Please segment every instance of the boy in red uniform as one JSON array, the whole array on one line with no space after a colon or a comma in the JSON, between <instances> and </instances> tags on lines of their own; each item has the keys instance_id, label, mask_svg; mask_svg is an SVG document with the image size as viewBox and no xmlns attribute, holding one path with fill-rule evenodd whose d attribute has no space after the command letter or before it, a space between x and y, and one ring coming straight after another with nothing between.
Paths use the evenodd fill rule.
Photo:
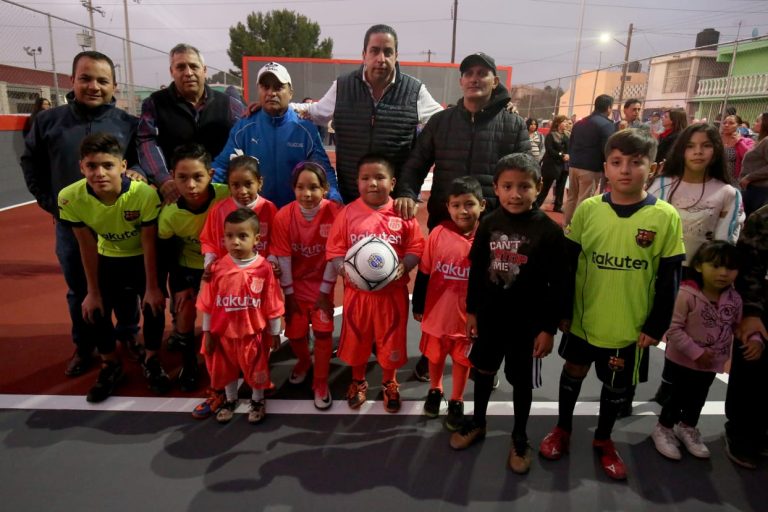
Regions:
<instances>
[{"instance_id":1,"label":"boy in red uniform","mask_svg":"<svg viewBox=\"0 0 768 512\"><path fill-rule=\"evenodd\" d=\"M383 370L384 406L387 412L397 412L400 408L400 394L395 372L407 362L406 337L408 302L408 272L417 265L424 248L424 237L416 219L403 220L394 209L390 194L395 184L394 167L385 157L369 153L358 162L358 190L361 196L341 211L334 222L328 239L326 258L333 261L339 273L343 275L343 259L350 247L366 236L375 235L390 242L400 260L396 279L381 290L368 292L357 289L349 280L345 280L342 328L338 356L352 367L353 380L347 392L348 405L355 410L366 401L368 386L365 376L365 368L375 341L377 359Z\"/></svg>"},{"instance_id":2,"label":"boy in red uniform","mask_svg":"<svg viewBox=\"0 0 768 512\"><path fill-rule=\"evenodd\" d=\"M428 358L431 386L424 405L424 415L433 418L439 416L440 406L444 397L442 380L446 358L450 354L452 361L453 388L444 426L449 430L455 431L462 427L463 419L463 395L471 364L468 358L472 345L466 334L466 301L470 263L469 254L481 214L486 207L480 183L470 176L454 179L448 192L447 206L450 218L434 228L428 237L425 250L420 263L413 293L413 315L415 320L422 322L421 352Z\"/></svg>"},{"instance_id":3,"label":"boy in red uniform","mask_svg":"<svg viewBox=\"0 0 768 512\"><path fill-rule=\"evenodd\" d=\"M210 267L211 277L209 282L204 281L197 300L197 308L203 312L203 349L213 390L224 389L226 400L219 409L216 418L221 423L228 423L232 418L237 405L237 380L241 371L252 392L248 421L253 424L261 422L266 414L264 391L271 386L268 364L269 351L280 346L280 317L285 313L279 285L268 262L256 252L260 229L257 214L248 208L240 208L227 215L224 222L224 239L228 255L216 260ZM211 409L207 401L198 405L196 409Z\"/></svg>"}]
</instances>

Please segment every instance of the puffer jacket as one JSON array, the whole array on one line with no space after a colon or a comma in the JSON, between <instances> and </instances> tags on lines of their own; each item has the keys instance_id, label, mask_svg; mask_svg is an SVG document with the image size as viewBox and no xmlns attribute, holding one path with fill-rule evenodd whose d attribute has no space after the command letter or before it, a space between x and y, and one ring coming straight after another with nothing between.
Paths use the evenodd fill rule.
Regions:
<instances>
[{"instance_id":1,"label":"puffer jacket","mask_svg":"<svg viewBox=\"0 0 768 512\"><path fill-rule=\"evenodd\" d=\"M489 211L495 209L497 202L493 190L493 178L496 163L502 156L521 152L530 153L531 148L529 136L523 119L517 114L505 110L511 96L501 83L493 92L488 105L479 112L473 114L464 107L462 99L457 106L435 114L429 121L419 136L416 143L398 178L394 196L416 199L430 167L434 164L433 182L428 205L429 220L428 225L432 227L449 218L446 205L447 195L451 182L458 177L470 175L479 180Z\"/></svg>"}]
</instances>

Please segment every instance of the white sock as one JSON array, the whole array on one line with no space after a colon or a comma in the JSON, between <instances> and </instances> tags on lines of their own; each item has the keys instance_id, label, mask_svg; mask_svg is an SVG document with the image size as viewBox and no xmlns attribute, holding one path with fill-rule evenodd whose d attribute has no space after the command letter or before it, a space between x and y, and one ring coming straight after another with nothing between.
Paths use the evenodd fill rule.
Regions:
<instances>
[{"instance_id":1,"label":"white sock","mask_svg":"<svg viewBox=\"0 0 768 512\"><path fill-rule=\"evenodd\" d=\"M231 402L232 401L236 401L238 398L238 381L236 380L229 383L225 386L225 390L226 400Z\"/></svg>"},{"instance_id":2,"label":"white sock","mask_svg":"<svg viewBox=\"0 0 768 512\"><path fill-rule=\"evenodd\" d=\"M255 401L262 401L264 398L264 390L262 389L253 389L252 392L252 400Z\"/></svg>"}]
</instances>

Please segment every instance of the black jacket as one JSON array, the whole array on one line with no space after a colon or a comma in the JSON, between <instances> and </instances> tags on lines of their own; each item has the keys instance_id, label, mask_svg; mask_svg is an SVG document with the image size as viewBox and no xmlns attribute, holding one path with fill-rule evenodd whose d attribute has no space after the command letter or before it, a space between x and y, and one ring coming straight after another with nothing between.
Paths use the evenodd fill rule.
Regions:
<instances>
[{"instance_id":1,"label":"black jacket","mask_svg":"<svg viewBox=\"0 0 768 512\"><path fill-rule=\"evenodd\" d=\"M594 112L585 118L577 122L573 127L570 139L569 163L571 167L597 172L603 172L604 154L604 148L608 139L615 131L615 124L602 113Z\"/></svg>"},{"instance_id":2,"label":"black jacket","mask_svg":"<svg viewBox=\"0 0 768 512\"><path fill-rule=\"evenodd\" d=\"M454 178L469 175L474 176L481 183L488 210L496 208L496 198L493 192L493 177L496 164L501 157L511 153L523 152L530 153L530 140L523 118L505 109L510 97L506 88L500 84L493 92L489 104L482 110L474 115L468 111L460 100L457 107L448 109L433 115L419 136L414 147L399 176L395 191L395 197L407 197L416 199L430 167L434 164L433 182L428 205L429 220L428 224L430 228L449 218L446 206L447 192Z\"/></svg>"},{"instance_id":3,"label":"black jacket","mask_svg":"<svg viewBox=\"0 0 768 512\"><path fill-rule=\"evenodd\" d=\"M551 131L545 138L545 151L541 166L541 172L543 177L555 179L559 178L561 174L565 169L564 155L568 154L569 139L567 135L563 134L558 143L554 135Z\"/></svg>"}]
</instances>

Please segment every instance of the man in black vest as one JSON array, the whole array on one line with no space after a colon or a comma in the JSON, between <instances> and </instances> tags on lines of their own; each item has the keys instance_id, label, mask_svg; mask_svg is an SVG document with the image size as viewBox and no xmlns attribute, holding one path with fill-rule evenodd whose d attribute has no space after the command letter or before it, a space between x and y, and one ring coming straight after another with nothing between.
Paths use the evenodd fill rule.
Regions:
<instances>
[{"instance_id":1,"label":"man in black vest","mask_svg":"<svg viewBox=\"0 0 768 512\"><path fill-rule=\"evenodd\" d=\"M358 160L367 153L374 152L382 154L392 161L398 174L409 153L415 139L417 126L426 123L433 114L442 110L442 106L434 100L427 90L425 85L418 80L401 72L397 60L398 36L392 27L385 25L373 25L365 34L362 56L364 62L359 69L338 78L324 96L317 102L309 104L291 104L292 108L308 117L316 124L326 125L332 118L336 135L336 166L340 192L345 202L350 202L358 197L356 181Z\"/></svg>"},{"instance_id":2,"label":"man in black vest","mask_svg":"<svg viewBox=\"0 0 768 512\"><path fill-rule=\"evenodd\" d=\"M244 106L237 98L212 90L205 82L207 69L203 57L195 47L185 44L178 44L170 52L170 71L173 81L169 87L155 92L144 101L137 135L139 160L150 182L158 187L166 203L175 202L180 195L167 167L176 147L189 143L200 143L214 157L219 154L226 143L231 126L243 115Z\"/></svg>"}]
</instances>

